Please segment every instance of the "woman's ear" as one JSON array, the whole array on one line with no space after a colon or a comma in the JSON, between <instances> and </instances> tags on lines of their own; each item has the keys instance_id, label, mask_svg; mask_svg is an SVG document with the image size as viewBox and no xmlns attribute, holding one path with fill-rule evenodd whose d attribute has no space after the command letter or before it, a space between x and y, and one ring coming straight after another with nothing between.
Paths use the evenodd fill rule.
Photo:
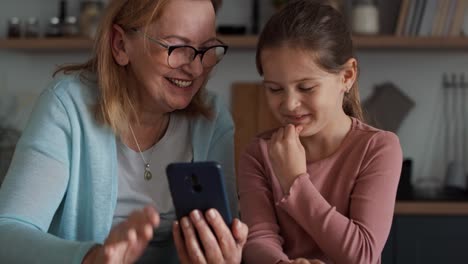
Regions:
<instances>
[{"instance_id":1,"label":"woman's ear","mask_svg":"<svg viewBox=\"0 0 468 264\"><path fill-rule=\"evenodd\" d=\"M345 94L346 93L348 93L352 87L355 82L357 78L358 69L357 68L357 60L354 58L350 58L345 64L343 69L342 72L342 80Z\"/></svg>"},{"instance_id":2,"label":"woman's ear","mask_svg":"<svg viewBox=\"0 0 468 264\"><path fill-rule=\"evenodd\" d=\"M116 63L122 66L126 66L129 62L129 59L125 45L125 41L124 39L125 35L125 31L118 25L114 24L112 29L111 42L111 47L113 56Z\"/></svg>"}]
</instances>

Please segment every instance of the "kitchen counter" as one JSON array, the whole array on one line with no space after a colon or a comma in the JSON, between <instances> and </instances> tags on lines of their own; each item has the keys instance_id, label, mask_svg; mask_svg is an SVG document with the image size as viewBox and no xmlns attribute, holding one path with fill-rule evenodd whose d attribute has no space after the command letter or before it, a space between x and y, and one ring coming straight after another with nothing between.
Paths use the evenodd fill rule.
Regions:
<instances>
[{"instance_id":1,"label":"kitchen counter","mask_svg":"<svg viewBox=\"0 0 468 264\"><path fill-rule=\"evenodd\" d=\"M394 215L437 215L444 216L448 215L455 216L468 216L468 201L397 201L395 207Z\"/></svg>"}]
</instances>

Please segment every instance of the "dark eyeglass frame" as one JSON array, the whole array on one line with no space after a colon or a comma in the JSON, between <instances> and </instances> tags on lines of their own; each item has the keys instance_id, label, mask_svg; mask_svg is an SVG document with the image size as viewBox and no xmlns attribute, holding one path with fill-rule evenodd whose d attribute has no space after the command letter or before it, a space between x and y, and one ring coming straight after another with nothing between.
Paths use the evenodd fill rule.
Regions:
<instances>
[{"instance_id":1,"label":"dark eyeglass frame","mask_svg":"<svg viewBox=\"0 0 468 264\"><path fill-rule=\"evenodd\" d=\"M136 28L131 28L131 32L132 31L141 35L148 39L150 41L159 45L167 50L168 52L167 62L168 66L175 69L187 64L191 63L200 53L200 60L202 64L203 67L207 68L215 66L221 60L217 60L217 62L213 65L211 65L207 66L203 65L203 57L208 50L219 47L224 48L223 55L223 56L226 54L229 47L228 45L224 44L221 40L217 39L215 39L221 43L222 44L210 46L202 49L198 49L190 45L169 45L159 40L152 37L141 31ZM191 58L190 62L183 64L179 65L181 66L175 67L171 66L169 62L169 58L173 51L177 49L178 48L191 48L194 52L193 58Z\"/></svg>"}]
</instances>

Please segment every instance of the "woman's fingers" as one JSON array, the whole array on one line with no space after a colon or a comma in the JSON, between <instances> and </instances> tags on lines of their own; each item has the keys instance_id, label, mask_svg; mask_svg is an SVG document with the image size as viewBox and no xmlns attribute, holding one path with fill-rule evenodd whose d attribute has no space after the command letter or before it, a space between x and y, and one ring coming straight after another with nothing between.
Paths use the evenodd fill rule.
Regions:
<instances>
[{"instance_id":1,"label":"woman's fingers","mask_svg":"<svg viewBox=\"0 0 468 264\"><path fill-rule=\"evenodd\" d=\"M106 263L132 263L138 259L144 251L149 241L152 237L154 228L159 225L159 216L154 208L150 207L146 207L142 210L134 211L127 219L113 228L107 238L103 247L103 254Z\"/></svg>"},{"instance_id":2,"label":"woman's fingers","mask_svg":"<svg viewBox=\"0 0 468 264\"><path fill-rule=\"evenodd\" d=\"M247 240L248 232L248 226L244 223L242 223L239 219L235 218L233 222L232 231L234 238L235 238L238 245L238 248L242 249L245 244Z\"/></svg>"},{"instance_id":3,"label":"woman's fingers","mask_svg":"<svg viewBox=\"0 0 468 264\"><path fill-rule=\"evenodd\" d=\"M225 223L223 218L216 209L210 209L205 212L207 220L213 231L218 243L220 249L223 255L226 256L235 249L236 242L233 236L229 227Z\"/></svg>"},{"instance_id":4,"label":"woman's fingers","mask_svg":"<svg viewBox=\"0 0 468 264\"><path fill-rule=\"evenodd\" d=\"M188 217L183 217L180 222L181 222L182 230L183 235L187 254L191 260L190 263L207 263L202 250L198 241L195 229Z\"/></svg>"},{"instance_id":5,"label":"woman's fingers","mask_svg":"<svg viewBox=\"0 0 468 264\"><path fill-rule=\"evenodd\" d=\"M173 224L173 233L174 241L180 262L183 264L189 264L190 260L188 254L186 250L184 239L181 232L182 232L180 224L177 220Z\"/></svg>"},{"instance_id":6,"label":"woman's fingers","mask_svg":"<svg viewBox=\"0 0 468 264\"><path fill-rule=\"evenodd\" d=\"M226 225L221 215L215 209L211 209L206 212L204 217L202 213L198 210L193 211L188 217L183 217L179 223L175 222L173 226L173 234L175 244L181 263L237 263L241 261L242 249L247 239L248 227L238 219L234 219L231 232L230 228Z\"/></svg>"},{"instance_id":7,"label":"woman's fingers","mask_svg":"<svg viewBox=\"0 0 468 264\"><path fill-rule=\"evenodd\" d=\"M205 219L202 214L199 210L195 210L190 213L190 218L195 228L196 233L197 233L203 248L206 249L204 253L208 263L223 263L223 247L226 242L227 238L225 235L220 237L214 235ZM216 230L219 226L214 226L211 223L211 227ZM223 225L225 226L224 221L221 220ZM227 231L228 231L231 238L230 232L226 227ZM216 223L217 225L220 223Z\"/></svg>"},{"instance_id":8,"label":"woman's fingers","mask_svg":"<svg viewBox=\"0 0 468 264\"><path fill-rule=\"evenodd\" d=\"M143 210L149 222L155 227L159 226L160 220L159 214L158 213L155 209L154 207L150 206L146 206Z\"/></svg>"},{"instance_id":9,"label":"woman's fingers","mask_svg":"<svg viewBox=\"0 0 468 264\"><path fill-rule=\"evenodd\" d=\"M159 225L159 216L156 212L154 208L147 206L142 210L133 212L129 217L127 221L128 225L133 228L137 231L137 239L140 240L149 241L152 237L154 228Z\"/></svg>"}]
</instances>

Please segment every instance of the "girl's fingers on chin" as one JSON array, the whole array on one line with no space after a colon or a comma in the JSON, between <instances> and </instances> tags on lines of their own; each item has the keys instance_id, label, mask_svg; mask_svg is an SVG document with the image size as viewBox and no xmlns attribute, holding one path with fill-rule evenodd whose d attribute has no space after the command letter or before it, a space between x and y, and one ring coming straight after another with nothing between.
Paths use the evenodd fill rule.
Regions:
<instances>
[{"instance_id":1,"label":"girl's fingers on chin","mask_svg":"<svg viewBox=\"0 0 468 264\"><path fill-rule=\"evenodd\" d=\"M285 128L281 127L277 130L277 140L282 140L284 135L284 129Z\"/></svg>"},{"instance_id":2,"label":"girl's fingers on chin","mask_svg":"<svg viewBox=\"0 0 468 264\"><path fill-rule=\"evenodd\" d=\"M285 138L289 138L288 139L295 136L296 135L295 130L295 129L294 125L290 124L288 124L285 129Z\"/></svg>"}]
</instances>

